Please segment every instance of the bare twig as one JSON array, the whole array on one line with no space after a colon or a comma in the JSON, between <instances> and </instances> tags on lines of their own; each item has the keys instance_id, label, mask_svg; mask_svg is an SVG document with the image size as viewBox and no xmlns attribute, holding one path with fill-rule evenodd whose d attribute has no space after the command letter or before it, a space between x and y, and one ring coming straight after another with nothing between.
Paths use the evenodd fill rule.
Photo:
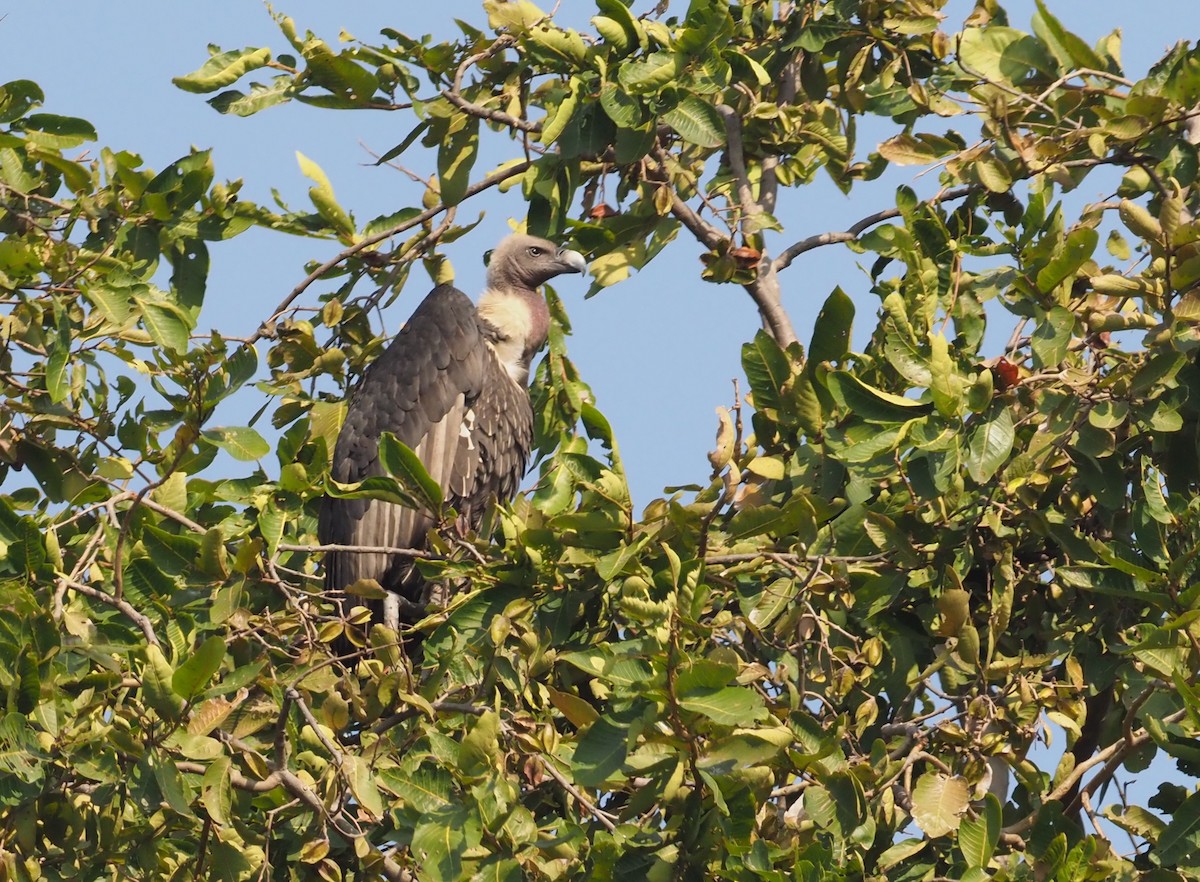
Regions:
<instances>
[{"instance_id":1,"label":"bare twig","mask_svg":"<svg viewBox=\"0 0 1200 882\"><path fill-rule=\"evenodd\" d=\"M160 642L157 638L149 619L126 601L94 587L62 576L59 581L66 586L83 594L115 608L136 624L145 636L148 643L158 646Z\"/></svg>"},{"instance_id":2,"label":"bare twig","mask_svg":"<svg viewBox=\"0 0 1200 882\"><path fill-rule=\"evenodd\" d=\"M341 263L375 244L422 224L448 209L444 203L440 203L417 215L378 233L367 237L335 255L308 274L280 303L272 313L249 338L248 345L271 335L270 324L287 310L294 301L312 284ZM532 163L531 159L519 162L496 171L467 188L462 196L464 200L526 171Z\"/></svg>"},{"instance_id":3,"label":"bare twig","mask_svg":"<svg viewBox=\"0 0 1200 882\"><path fill-rule=\"evenodd\" d=\"M342 835L353 841L363 840L371 852L378 856L380 872L391 882L414 882L415 878L411 872L402 866L390 855L382 853L366 839L366 834L350 821L343 813L331 811L318 794L294 773L286 768L274 767L270 774L260 785L273 782L281 786L317 816L323 818ZM260 755L254 748L232 735L222 734L223 739L238 752ZM231 775L231 784L234 779Z\"/></svg>"},{"instance_id":4,"label":"bare twig","mask_svg":"<svg viewBox=\"0 0 1200 882\"><path fill-rule=\"evenodd\" d=\"M261 780L247 778L236 769L231 768L229 772L229 779L232 786L240 790L255 793L266 793L282 785L279 777L273 773ZM208 767L201 763L189 761L176 761L175 766L182 773L203 775Z\"/></svg>"},{"instance_id":5,"label":"bare twig","mask_svg":"<svg viewBox=\"0 0 1200 882\"><path fill-rule=\"evenodd\" d=\"M902 214L898 208L892 208L872 214L856 222L844 231L832 231L811 236L788 247L771 263L777 272L787 268L801 254L827 245L852 241L868 229L884 221L898 217ZM944 190L925 201L927 205L962 199L980 188L972 185L967 185Z\"/></svg>"},{"instance_id":6,"label":"bare twig","mask_svg":"<svg viewBox=\"0 0 1200 882\"><path fill-rule=\"evenodd\" d=\"M657 165L651 168L648 163L643 166L643 171L647 178L668 188L671 198L671 212L693 235L698 241L711 250L719 250L729 243L729 237L700 217L679 195L675 187L671 184L667 170L668 155L660 146L656 146L653 153Z\"/></svg>"},{"instance_id":7,"label":"bare twig","mask_svg":"<svg viewBox=\"0 0 1200 882\"><path fill-rule=\"evenodd\" d=\"M502 35L487 50L468 57L458 66L451 89L441 91L442 96L460 109L472 116L492 121L526 133L540 132L542 127L541 122L532 122L515 117L508 113L473 103L464 98L461 93L462 82L468 69L472 66L515 44L515 39L508 35Z\"/></svg>"},{"instance_id":8,"label":"bare twig","mask_svg":"<svg viewBox=\"0 0 1200 882\"><path fill-rule=\"evenodd\" d=\"M611 833L615 830L616 826L610 815L603 811L574 786L554 765L552 759L546 758L543 767L547 773L591 815L595 818Z\"/></svg>"},{"instance_id":9,"label":"bare twig","mask_svg":"<svg viewBox=\"0 0 1200 882\"><path fill-rule=\"evenodd\" d=\"M442 557L426 550L400 547L329 544L301 544L279 543L276 547L278 551L299 552L342 552L368 554L387 554L412 558L440 560Z\"/></svg>"}]
</instances>

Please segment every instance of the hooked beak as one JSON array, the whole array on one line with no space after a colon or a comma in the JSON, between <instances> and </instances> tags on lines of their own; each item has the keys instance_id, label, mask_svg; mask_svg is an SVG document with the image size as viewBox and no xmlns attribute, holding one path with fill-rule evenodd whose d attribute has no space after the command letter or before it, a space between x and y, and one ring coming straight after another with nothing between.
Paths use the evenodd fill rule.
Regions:
<instances>
[{"instance_id":1,"label":"hooked beak","mask_svg":"<svg viewBox=\"0 0 1200 882\"><path fill-rule=\"evenodd\" d=\"M568 272L585 273L587 269L587 263L583 255L576 251L563 247L558 250L556 257L559 264L563 269L563 272Z\"/></svg>"}]
</instances>

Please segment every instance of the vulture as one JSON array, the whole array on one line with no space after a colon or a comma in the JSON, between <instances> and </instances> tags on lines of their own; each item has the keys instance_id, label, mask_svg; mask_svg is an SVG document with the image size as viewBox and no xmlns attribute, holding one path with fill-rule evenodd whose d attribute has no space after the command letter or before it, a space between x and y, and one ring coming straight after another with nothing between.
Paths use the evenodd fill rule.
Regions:
<instances>
[{"instance_id":1,"label":"vulture","mask_svg":"<svg viewBox=\"0 0 1200 882\"><path fill-rule=\"evenodd\" d=\"M533 417L527 388L531 361L547 340L550 313L539 287L560 274L586 271L584 256L541 238L517 234L505 238L492 253L478 308L461 290L444 283L428 294L380 357L368 369L349 400L346 416L335 447L330 474L339 483L354 483L383 472L378 458L378 439L387 431L414 451L464 525L476 530L490 504L512 500L527 467L533 432ZM326 495L319 511L318 536L322 544L407 548L423 548L434 521L427 513L380 500L336 498ZM328 551L324 560L326 591L340 591L363 578L375 579L389 594L382 606L382 622L395 630L401 621L400 607L422 602L423 585L408 557L383 553Z\"/></svg>"}]
</instances>

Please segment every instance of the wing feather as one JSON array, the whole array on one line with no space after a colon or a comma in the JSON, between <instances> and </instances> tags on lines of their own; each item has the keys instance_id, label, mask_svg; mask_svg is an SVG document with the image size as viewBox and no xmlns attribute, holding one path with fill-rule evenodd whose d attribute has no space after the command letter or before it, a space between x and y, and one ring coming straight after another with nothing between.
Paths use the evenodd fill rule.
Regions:
<instances>
[{"instance_id":1,"label":"wing feather","mask_svg":"<svg viewBox=\"0 0 1200 882\"><path fill-rule=\"evenodd\" d=\"M386 430L414 450L443 490L447 490L454 455L444 452L430 460L429 445L442 449L459 434L464 401L479 397L488 351L470 298L450 285L435 287L416 310L411 319L366 373L349 401L346 418L334 452L332 476L341 483L352 483L383 472L378 459L378 437ZM320 512L317 534L323 544L422 547L432 522L425 514L374 500L324 498ZM383 555L332 552L326 558L326 586L338 590L362 578L375 578L386 587L399 588L410 568L408 561Z\"/></svg>"},{"instance_id":2,"label":"wing feather","mask_svg":"<svg viewBox=\"0 0 1200 882\"><path fill-rule=\"evenodd\" d=\"M424 300L400 334L369 369L350 400L345 422L335 449L333 478L346 484L383 472L378 460L378 435L387 430L413 449L465 523L476 528L490 503L514 497L525 471L532 442L533 419L527 390L513 380L484 336L473 303L452 286L439 286ZM422 548L434 521L425 513L376 500L345 500L326 497L320 511L318 532L321 543ZM420 584L408 558L383 554L331 553L326 555L326 588L337 591L362 578L375 578L383 587L415 599Z\"/></svg>"}]
</instances>

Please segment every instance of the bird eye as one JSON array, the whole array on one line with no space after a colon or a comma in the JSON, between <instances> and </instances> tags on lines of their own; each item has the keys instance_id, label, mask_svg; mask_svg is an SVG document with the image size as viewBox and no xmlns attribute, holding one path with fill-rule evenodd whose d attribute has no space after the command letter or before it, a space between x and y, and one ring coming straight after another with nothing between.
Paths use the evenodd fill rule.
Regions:
<instances>
[{"instance_id":1,"label":"bird eye","mask_svg":"<svg viewBox=\"0 0 1200 882\"><path fill-rule=\"evenodd\" d=\"M531 246L528 250L529 254L534 257L540 257L543 253L543 249L537 246Z\"/></svg>"}]
</instances>

